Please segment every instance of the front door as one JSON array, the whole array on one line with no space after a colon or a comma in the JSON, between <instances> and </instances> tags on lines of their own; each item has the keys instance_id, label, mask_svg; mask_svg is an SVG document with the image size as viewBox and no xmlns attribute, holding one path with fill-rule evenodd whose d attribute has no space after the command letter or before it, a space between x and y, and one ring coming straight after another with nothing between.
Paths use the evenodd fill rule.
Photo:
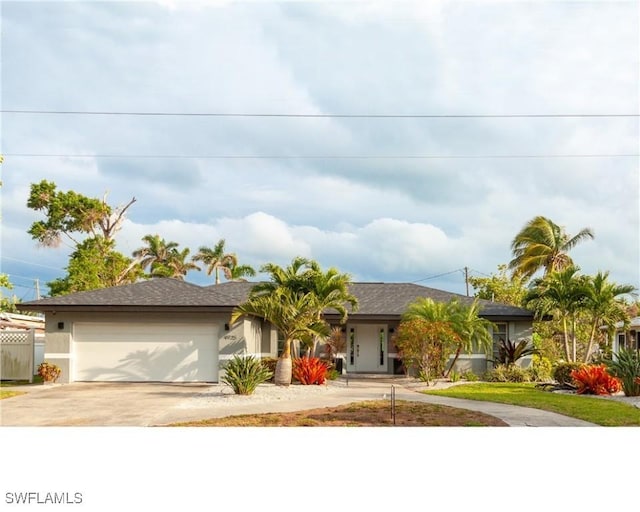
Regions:
<instances>
[{"instance_id":1,"label":"front door","mask_svg":"<svg viewBox=\"0 0 640 512\"><path fill-rule=\"evenodd\" d=\"M363 373L370 372L387 372L386 360L387 356L387 336L386 325L382 324L370 325L372 324L359 324L350 326L349 330L347 367L348 371Z\"/></svg>"}]
</instances>

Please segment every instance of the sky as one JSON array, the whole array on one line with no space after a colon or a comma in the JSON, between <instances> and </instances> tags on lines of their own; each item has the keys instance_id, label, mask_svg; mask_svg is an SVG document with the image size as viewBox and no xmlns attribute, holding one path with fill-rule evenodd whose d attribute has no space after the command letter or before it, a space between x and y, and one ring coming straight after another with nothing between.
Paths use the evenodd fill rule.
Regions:
<instances>
[{"instance_id":1,"label":"sky","mask_svg":"<svg viewBox=\"0 0 640 512\"><path fill-rule=\"evenodd\" d=\"M195 251L225 238L226 249L256 268L270 261L284 266L299 254L350 274L355 281L413 282L453 292L466 294L464 271L483 278L511 259L510 242L527 221L542 214L574 234L588 226L596 235L570 252L585 274L606 270L613 281L640 287L639 156L640 57L639 2L575 1L418 2L362 1L314 2L1 2L2 53L1 100L2 244L1 271L10 275L18 298L35 299L35 281L46 294L46 282L64 275L71 247L40 248L26 232L43 215L25 207L31 184L45 179L90 197L104 197L114 207L136 198L117 237L118 249L127 255L142 245L142 236L153 233ZM205 272L189 272L187 282L213 284Z\"/></svg>"}]
</instances>

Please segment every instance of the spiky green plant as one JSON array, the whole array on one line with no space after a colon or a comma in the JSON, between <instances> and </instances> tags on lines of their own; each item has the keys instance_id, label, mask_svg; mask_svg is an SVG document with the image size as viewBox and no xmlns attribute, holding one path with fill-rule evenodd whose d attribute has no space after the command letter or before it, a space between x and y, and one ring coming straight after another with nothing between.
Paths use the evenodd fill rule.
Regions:
<instances>
[{"instance_id":1,"label":"spiky green plant","mask_svg":"<svg viewBox=\"0 0 640 512\"><path fill-rule=\"evenodd\" d=\"M538 350L530 345L527 339L521 339L517 343L510 340L502 341L501 342L498 348L498 355L496 360L494 363L499 364L503 364L507 366L513 365L522 358L531 355L538 354Z\"/></svg>"},{"instance_id":2,"label":"spiky green plant","mask_svg":"<svg viewBox=\"0 0 640 512\"><path fill-rule=\"evenodd\" d=\"M607 361L605 363L610 373L620 379L625 396L640 396L640 352L634 350L620 349L615 359Z\"/></svg>"},{"instance_id":3,"label":"spiky green plant","mask_svg":"<svg viewBox=\"0 0 640 512\"><path fill-rule=\"evenodd\" d=\"M264 366L261 361L252 356L245 357L234 355L233 359L230 360L225 367L225 374L221 379L222 382L231 386L235 393L241 395L252 395L258 385L268 380L272 377L273 373Z\"/></svg>"}]
</instances>

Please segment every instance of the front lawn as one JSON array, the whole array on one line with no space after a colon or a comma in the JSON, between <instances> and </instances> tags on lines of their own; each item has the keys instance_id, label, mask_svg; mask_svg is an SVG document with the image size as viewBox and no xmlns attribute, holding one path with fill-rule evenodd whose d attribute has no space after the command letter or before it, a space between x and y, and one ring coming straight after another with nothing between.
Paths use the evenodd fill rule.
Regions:
<instances>
[{"instance_id":1,"label":"front lawn","mask_svg":"<svg viewBox=\"0 0 640 512\"><path fill-rule=\"evenodd\" d=\"M336 407L331 407L295 412L240 415L174 424L169 426L222 427L262 427L290 426L297 427L358 427L393 426L389 400L382 400L355 403ZM439 426L508 426L502 420L482 413L440 405L401 401L396 401L396 426Z\"/></svg>"},{"instance_id":2,"label":"front lawn","mask_svg":"<svg viewBox=\"0 0 640 512\"><path fill-rule=\"evenodd\" d=\"M554 393L536 388L532 383L476 383L472 384L464 384L437 391L424 391L424 393L449 397L501 403L541 409L577 418L603 426L640 426L640 409L628 404L609 399L570 394Z\"/></svg>"}]
</instances>

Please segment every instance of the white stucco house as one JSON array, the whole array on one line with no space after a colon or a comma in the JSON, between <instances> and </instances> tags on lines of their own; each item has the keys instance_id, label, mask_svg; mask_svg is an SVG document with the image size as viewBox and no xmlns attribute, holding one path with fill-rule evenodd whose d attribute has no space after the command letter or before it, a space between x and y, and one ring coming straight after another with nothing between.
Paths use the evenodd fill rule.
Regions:
<instances>
[{"instance_id":1,"label":"white stucco house","mask_svg":"<svg viewBox=\"0 0 640 512\"><path fill-rule=\"evenodd\" d=\"M63 370L59 382L90 381L170 382L219 382L221 364L236 354L251 354L260 357L276 357L278 353L278 333L269 323L253 318L245 318L231 326L230 319L233 308L244 301L255 283L229 282L205 287L173 279L159 278L128 285L49 298L20 304L21 310L45 313L46 360L59 366ZM406 306L420 296L445 302L455 297L464 303L471 302L473 298L408 283L353 283L349 290L359 299L359 308L341 328L345 334L346 348L343 356L347 373L401 374L402 370L392 339ZM495 323L494 339L531 339L533 315L529 310L482 300L481 316ZM488 367L485 354L461 355L458 367L481 373ZM330 324L338 325L339 317L328 312L324 316Z\"/></svg>"}]
</instances>

